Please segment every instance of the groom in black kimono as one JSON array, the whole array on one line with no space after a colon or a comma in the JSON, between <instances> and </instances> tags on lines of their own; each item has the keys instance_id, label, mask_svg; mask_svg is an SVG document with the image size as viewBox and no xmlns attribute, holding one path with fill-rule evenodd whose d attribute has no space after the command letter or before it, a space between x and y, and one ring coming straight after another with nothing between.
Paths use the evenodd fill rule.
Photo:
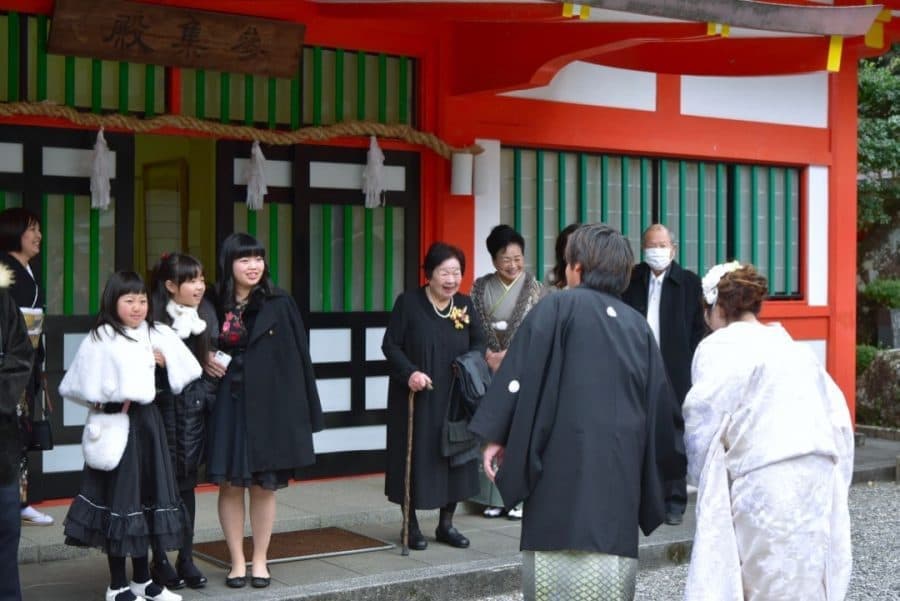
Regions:
<instances>
[{"instance_id":1,"label":"groom in black kimono","mask_svg":"<svg viewBox=\"0 0 900 601\"><path fill-rule=\"evenodd\" d=\"M525 507L521 538L521 550L540 551L574 550L637 558L639 526L647 535L665 520L663 482L673 474L683 473L685 462L682 436L672 417L678 410L656 342L645 319L618 298L628 283L634 258L628 242L620 233L604 224L584 225L572 234L566 251L568 289L545 298L527 315L469 428L488 442L483 457L485 473L495 481L508 508L524 499Z\"/></svg>"}]
</instances>

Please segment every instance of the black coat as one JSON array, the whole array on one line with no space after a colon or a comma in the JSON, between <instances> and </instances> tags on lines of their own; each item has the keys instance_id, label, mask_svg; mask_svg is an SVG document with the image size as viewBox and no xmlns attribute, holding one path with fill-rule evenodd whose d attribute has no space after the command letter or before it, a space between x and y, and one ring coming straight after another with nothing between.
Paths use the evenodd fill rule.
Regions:
<instances>
[{"instance_id":1,"label":"black coat","mask_svg":"<svg viewBox=\"0 0 900 601\"><path fill-rule=\"evenodd\" d=\"M659 311L660 347L667 374L680 404L691 387L691 366L695 349L706 332L702 303L702 291L700 278L692 272L683 268L674 260L664 278ZM646 318L648 303L650 268L644 261L634 268L629 286L622 296L623 300Z\"/></svg>"},{"instance_id":2,"label":"black coat","mask_svg":"<svg viewBox=\"0 0 900 601\"><path fill-rule=\"evenodd\" d=\"M11 270L13 279L8 291L18 307L33 308L44 308L45 300L43 292L37 283L22 264L14 257L8 253L0 252L0 262ZM30 381L26 389L28 396L28 403L30 414L35 416L35 401L38 397L41 386L42 367L44 362L45 352L42 336L38 346L34 353L33 368Z\"/></svg>"},{"instance_id":3,"label":"black coat","mask_svg":"<svg viewBox=\"0 0 900 601\"><path fill-rule=\"evenodd\" d=\"M157 367L156 374L157 395L154 401L162 416L174 472L179 486L179 490L186 490L196 486L198 470L205 458L206 427L206 419L214 404L217 390L217 382L205 374L185 387L180 394L171 393L165 368ZM183 341L196 355L201 336L209 339L216 336L218 331L218 323L215 311L210 302L204 299L199 308L199 316L207 322L207 330L197 335L192 335ZM171 319L161 315L166 312L162 310L155 315L162 321L170 325ZM202 365L207 358L198 358ZM212 347L207 343L206 348Z\"/></svg>"},{"instance_id":4,"label":"black coat","mask_svg":"<svg viewBox=\"0 0 900 601\"><path fill-rule=\"evenodd\" d=\"M312 433L323 429L323 416L309 351L307 334L295 301L287 292L275 288L268 297L255 292L243 315L250 330L247 345L243 355L243 386L248 460L251 473L300 468L315 463ZM219 385L216 404L231 402L231 391Z\"/></svg>"},{"instance_id":5,"label":"black coat","mask_svg":"<svg viewBox=\"0 0 900 601\"><path fill-rule=\"evenodd\" d=\"M524 500L521 549L538 551L573 550L637 557L639 528L649 535L665 518L663 481L685 469L683 438L670 418L676 402L663 370L661 356L646 321L618 298L583 286L547 296L525 318L469 427L484 439L504 445L505 449L496 482L507 507Z\"/></svg>"},{"instance_id":6,"label":"black coat","mask_svg":"<svg viewBox=\"0 0 900 601\"><path fill-rule=\"evenodd\" d=\"M0 485L8 485L14 482L18 476L18 467L22 446L16 408L32 373L32 360L34 352L29 338L24 320L11 295L4 289L0 289L0 367Z\"/></svg>"},{"instance_id":7,"label":"black coat","mask_svg":"<svg viewBox=\"0 0 900 601\"><path fill-rule=\"evenodd\" d=\"M387 456L385 492L391 502L402 503L404 496L405 462L407 442L408 402L408 380L413 371L422 371L432 379L434 389L417 392L414 403L413 448L411 479L411 504L413 508L431 509L469 498L478 492L477 464L475 460L455 467L441 454L441 435L449 404L452 375L451 362L457 357L470 350L485 351L485 340L482 328L470 297L460 294L453 295L454 305L459 308L465 307L471 323L461 328L455 328L452 320L437 316L422 287L403 292L396 300L383 341L382 349L390 365L387 417Z\"/></svg>"}]
</instances>

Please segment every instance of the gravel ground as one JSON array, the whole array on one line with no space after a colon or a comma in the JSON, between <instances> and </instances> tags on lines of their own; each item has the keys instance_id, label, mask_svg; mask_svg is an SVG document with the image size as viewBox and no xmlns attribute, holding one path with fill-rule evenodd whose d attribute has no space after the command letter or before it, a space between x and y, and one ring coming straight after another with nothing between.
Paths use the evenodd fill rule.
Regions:
<instances>
[{"instance_id":1,"label":"gravel ground","mask_svg":"<svg viewBox=\"0 0 900 601\"><path fill-rule=\"evenodd\" d=\"M876 482L852 486L850 494L850 504L854 561L853 570L847 601L877 601L900 600L900 486L890 482ZM687 565L680 565L639 572L637 584L636 601L673 601L682 599L687 572ZM482 601L522 601L521 593L484 598Z\"/></svg>"}]
</instances>

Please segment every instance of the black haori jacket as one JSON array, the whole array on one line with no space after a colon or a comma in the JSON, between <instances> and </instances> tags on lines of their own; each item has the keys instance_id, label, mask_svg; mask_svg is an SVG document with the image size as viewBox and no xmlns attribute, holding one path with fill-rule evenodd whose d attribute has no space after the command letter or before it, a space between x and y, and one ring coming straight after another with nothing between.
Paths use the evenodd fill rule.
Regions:
<instances>
[{"instance_id":1,"label":"black haori jacket","mask_svg":"<svg viewBox=\"0 0 900 601\"><path fill-rule=\"evenodd\" d=\"M287 469L295 469L315 463L312 434L323 429L323 416L308 346L307 333L294 299L285 291L275 288L268 297L255 292L244 314L249 330L248 342L243 355L243 383L248 460L251 473ZM216 403L231 402L230 391L219 385Z\"/></svg>"},{"instance_id":2,"label":"black haori jacket","mask_svg":"<svg viewBox=\"0 0 900 601\"><path fill-rule=\"evenodd\" d=\"M683 471L685 459L682 435L671 416L678 408L664 371L662 359L646 320L616 297L581 286L547 296L526 316L470 425L470 430L487 440L506 446L496 483L507 507L525 501L520 548L535 551L576 550L637 558L639 526L648 535L664 520L664 481Z\"/></svg>"}]
</instances>

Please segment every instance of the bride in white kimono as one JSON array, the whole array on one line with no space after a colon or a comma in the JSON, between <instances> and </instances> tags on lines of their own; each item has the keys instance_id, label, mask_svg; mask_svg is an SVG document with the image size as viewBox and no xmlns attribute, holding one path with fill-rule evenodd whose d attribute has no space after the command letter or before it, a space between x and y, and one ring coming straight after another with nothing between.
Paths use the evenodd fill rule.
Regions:
<instances>
[{"instance_id":1,"label":"bride in white kimono","mask_svg":"<svg viewBox=\"0 0 900 601\"><path fill-rule=\"evenodd\" d=\"M850 522L847 502L853 462L853 433L845 398L807 346L794 341L780 325L762 325L756 318L767 289L766 279L750 265L742 266L736 262L714 266L702 281L707 321L713 331L697 348L692 367L692 386L683 405L689 483L698 486L697 523L685 595L686 600L746 601L813 600L831 601L845 599L851 568Z\"/></svg>"}]
</instances>

